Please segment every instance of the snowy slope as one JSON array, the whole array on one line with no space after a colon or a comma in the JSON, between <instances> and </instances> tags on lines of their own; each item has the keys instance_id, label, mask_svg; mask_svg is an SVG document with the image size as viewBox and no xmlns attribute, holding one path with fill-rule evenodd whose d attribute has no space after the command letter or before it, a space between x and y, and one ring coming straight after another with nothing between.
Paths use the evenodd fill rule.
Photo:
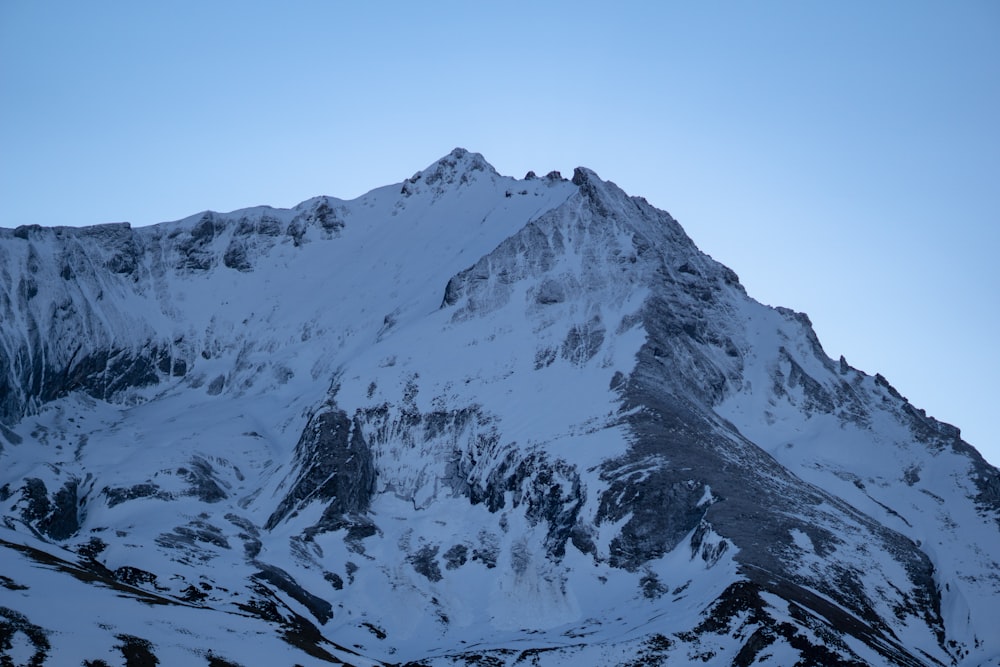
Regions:
<instances>
[{"instance_id":1,"label":"snowy slope","mask_svg":"<svg viewBox=\"0 0 1000 667\"><path fill-rule=\"evenodd\" d=\"M1000 476L949 426L927 419L883 380L826 358L804 315L762 306L747 296L735 275L700 252L671 217L581 168L572 177L502 177L478 155L458 149L411 178L348 202L320 196L287 211L263 207L152 226L0 230L0 500L3 564L0 593L0 650L21 658L37 650L56 664L121 663L131 651L149 651L166 664L201 660L209 664L655 664L701 660L715 664L1000 665L1000 643L992 631L1000 584ZM96 610L82 618L65 600Z\"/></svg>"}]
</instances>

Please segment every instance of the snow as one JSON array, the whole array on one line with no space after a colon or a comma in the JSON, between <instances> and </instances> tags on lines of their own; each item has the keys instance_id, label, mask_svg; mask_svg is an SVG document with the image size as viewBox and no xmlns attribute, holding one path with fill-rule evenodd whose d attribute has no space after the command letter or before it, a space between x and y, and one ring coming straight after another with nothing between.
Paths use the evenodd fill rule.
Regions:
<instances>
[{"instance_id":1,"label":"snow","mask_svg":"<svg viewBox=\"0 0 1000 667\"><path fill-rule=\"evenodd\" d=\"M118 634L150 640L162 664L185 664L207 645L238 664L321 664L243 608L263 565L277 567L332 608L332 618L322 623L302 600L277 586L265 586L286 611L312 620L327 640L322 649L353 665L420 661L447 665L460 650L546 649L544 664L617 664L643 654L656 633L671 639L669 662L734 657L754 628L743 612L731 634L705 633L694 643L677 639L700 623L729 585L746 580L738 545L706 525L690 533L672 550L632 572L607 565L611 542L631 518L597 522L605 462L628 454L634 439L620 393L615 379L629 376L649 335L642 310L664 282L662 266L720 271L675 229L586 170L569 180L503 178L477 155L458 150L403 183L376 189L352 202L318 197L288 210L263 207L190 218L128 233L144 252L134 273L110 275L100 264L116 257L119 229L51 234L0 245L0 258L14 275L36 275L38 293L3 324L3 353L11 360L27 332L38 328L49 347L27 349L63 361L106 346L133 350L157 341L187 372L98 399L76 392L33 407L11 430L22 440L0 448L0 488L38 477L52 494L70 479L78 482L80 533L60 545L42 539L19 520L28 501L15 493L3 501L0 538L75 564L91 537L107 544L96 558L110 572L129 566L158 576L128 592L74 578L14 548L5 548L3 575L28 589L0 588L0 603L45 626L60 663L99 658L114 664ZM853 369L841 376L798 316L759 305L731 284L711 313L737 353L698 342L727 381L725 398L713 407L725 438L742 437L764 450L801 481L840 499L801 509L802 527L787 531L791 562L819 598L832 561L859 574L872 606L904 646L949 663L924 619L892 607L912 591L910 575L879 541L865 543L868 517L919 545L933 564L947 639L965 648L954 664L979 664L1000 655L991 625L1000 591L999 533L970 499L976 492L968 457L918 444L901 419L899 403L875 380ZM362 424L379 474L369 513L376 534L354 541L344 528L303 539L303 530L321 521L323 502L304 503L271 531L261 529L302 471L295 448L310 416L335 406ZM553 474L549 491L569 495L575 480L585 492L578 523L595 526L593 554L568 541L562 558L547 557L549 524L530 518L516 489L503 488L501 508L473 502L456 485L455 466L464 466L465 484L485 483L504 462L531 458L574 469L579 480ZM867 415L827 412L813 407L804 381L789 381L799 370L832 393L845 381ZM212 260L206 269L191 269L181 247L207 219L213 231L196 250ZM434 433L406 428L411 414L467 415ZM758 664L792 664L800 654L781 637L758 656ZM764 592L768 613L807 632L778 596ZM258 232L267 221L302 224L299 236ZM235 246L244 247L250 271L225 266L222 258ZM636 484L670 461L652 456L635 469ZM16 633L9 654L23 662L32 650L24 633ZM847 638L852 650L873 665L884 661L866 643ZM610 213L597 221L585 196L597 196ZM707 484L696 507L707 509L720 499ZM62 258L77 273L74 281L61 278L59 262L37 258ZM309 221L322 205L339 224ZM181 601L189 586L207 594L202 602ZM449 284L461 286L454 303L444 302ZM135 498L111 503L112 495L137 489ZM172 602L141 602L143 591ZM830 547L811 528L835 535ZM52 316L72 306L78 318ZM701 307L694 297L673 307ZM682 365L677 375L702 372Z\"/></svg>"},{"instance_id":2,"label":"snow","mask_svg":"<svg viewBox=\"0 0 1000 667\"><path fill-rule=\"evenodd\" d=\"M1000 594L1000 564L986 545L997 544L997 525L977 512L972 500L977 491L970 480L973 473L970 460L947 451L937 451L914 440L912 433L900 421L886 392L872 378L851 369L849 376L859 394L877 397L867 403L878 408L861 423L833 415L804 411L795 392L779 398L766 389L773 385L773 373L782 363L778 358L759 357L760 351L775 350L789 341L801 340L790 329L796 326L771 310L748 302L742 306L751 338L747 348L753 351L744 369L744 387L716 408L717 413L736 425L740 433L759 445L799 477L830 492L914 541L930 557L942 600L942 614L949 639L966 646L984 645L994 633L990 621ZM905 646L918 646L933 656L940 651L927 636L925 626L910 629L905 625L896 630ZM799 347L792 355L815 378L832 376L808 349ZM807 536L797 531L793 536L796 545L809 555L814 551ZM971 651L965 662L985 661L996 648ZM919 471L919 482L905 484L906 470ZM865 569L883 572L891 563L881 562ZM820 567L824 560L813 557L814 566ZM964 572L959 579L945 573ZM879 586L875 576L869 586Z\"/></svg>"}]
</instances>

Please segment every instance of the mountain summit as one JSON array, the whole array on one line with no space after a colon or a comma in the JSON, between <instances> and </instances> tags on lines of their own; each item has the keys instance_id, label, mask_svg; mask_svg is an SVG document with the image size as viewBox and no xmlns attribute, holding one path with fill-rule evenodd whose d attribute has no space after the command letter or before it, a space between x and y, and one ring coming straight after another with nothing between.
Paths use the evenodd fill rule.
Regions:
<instances>
[{"instance_id":1,"label":"mountain summit","mask_svg":"<svg viewBox=\"0 0 1000 667\"><path fill-rule=\"evenodd\" d=\"M1000 473L960 438L958 429L925 416L882 378L827 358L805 314L761 305L746 294L735 273L701 252L672 217L584 169L519 180L499 175L480 155L458 149L410 178L349 201L319 196L288 210L259 207L134 229L127 225L0 229L0 655L30 664L441 665L1000 665L1000 641L994 627L1000 587Z\"/></svg>"}]
</instances>

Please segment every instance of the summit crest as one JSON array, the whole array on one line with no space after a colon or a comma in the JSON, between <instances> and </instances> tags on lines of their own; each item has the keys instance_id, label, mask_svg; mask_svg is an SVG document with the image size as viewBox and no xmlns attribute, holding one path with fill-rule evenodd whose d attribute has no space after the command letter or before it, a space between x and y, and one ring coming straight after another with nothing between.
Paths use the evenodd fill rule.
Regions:
<instances>
[{"instance_id":1,"label":"summit crest","mask_svg":"<svg viewBox=\"0 0 1000 667\"><path fill-rule=\"evenodd\" d=\"M400 664L656 664L989 665L1000 655L994 612L1000 593L1000 475L951 426L927 417L880 376L828 359L806 315L756 302L731 270L701 252L673 217L584 168L521 180L501 175L480 155L458 148L405 180L349 201L320 196L293 207L203 213L154 227L0 228L0 586L0 652L17 650L39 663L96 664L110 652L180 665L200 655L213 664ZM67 598L100 608L101 615L83 619Z\"/></svg>"}]
</instances>

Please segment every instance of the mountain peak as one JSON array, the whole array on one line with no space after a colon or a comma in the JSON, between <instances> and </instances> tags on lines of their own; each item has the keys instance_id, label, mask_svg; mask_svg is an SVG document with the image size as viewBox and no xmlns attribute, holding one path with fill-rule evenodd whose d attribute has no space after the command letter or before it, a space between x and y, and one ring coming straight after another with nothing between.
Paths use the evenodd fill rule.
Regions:
<instances>
[{"instance_id":1,"label":"mountain peak","mask_svg":"<svg viewBox=\"0 0 1000 667\"><path fill-rule=\"evenodd\" d=\"M581 186L594 180L601 181L600 177L593 171L583 166L574 168L574 173L571 180L574 185Z\"/></svg>"},{"instance_id":2,"label":"mountain peak","mask_svg":"<svg viewBox=\"0 0 1000 667\"><path fill-rule=\"evenodd\" d=\"M435 193L441 194L448 185L463 185L477 179L480 174L484 174L493 179L501 177L481 154L472 152L458 146L447 155L439 159L423 170L417 172L403 183L402 194L412 194L420 189L420 183L430 186Z\"/></svg>"},{"instance_id":3,"label":"mountain peak","mask_svg":"<svg viewBox=\"0 0 1000 667\"><path fill-rule=\"evenodd\" d=\"M855 664L925 666L986 664L1000 654L994 619L1000 588L1000 476L949 428L910 405L886 380L827 358L805 315L751 300L732 272L700 251L671 216L581 166L569 182L556 171L522 180L499 175L480 154L457 148L405 181L347 201L319 196L288 210L263 207L195 216L152 228L94 227L71 233L27 227L0 233L0 584L10 591L0 609L8 650L49 652L58 664L96 663L111 649L177 665L198 654L220 664L320 664L542 664ZM66 596L102 608L101 619L80 618Z\"/></svg>"},{"instance_id":4,"label":"mountain peak","mask_svg":"<svg viewBox=\"0 0 1000 667\"><path fill-rule=\"evenodd\" d=\"M460 147L456 147L447 155L436 161L432 166L434 168L444 168L459 171L487 171L496 174L495 170L480 153L475 152L471 152L464 148Z\"/></svg>"}]
</instances>

